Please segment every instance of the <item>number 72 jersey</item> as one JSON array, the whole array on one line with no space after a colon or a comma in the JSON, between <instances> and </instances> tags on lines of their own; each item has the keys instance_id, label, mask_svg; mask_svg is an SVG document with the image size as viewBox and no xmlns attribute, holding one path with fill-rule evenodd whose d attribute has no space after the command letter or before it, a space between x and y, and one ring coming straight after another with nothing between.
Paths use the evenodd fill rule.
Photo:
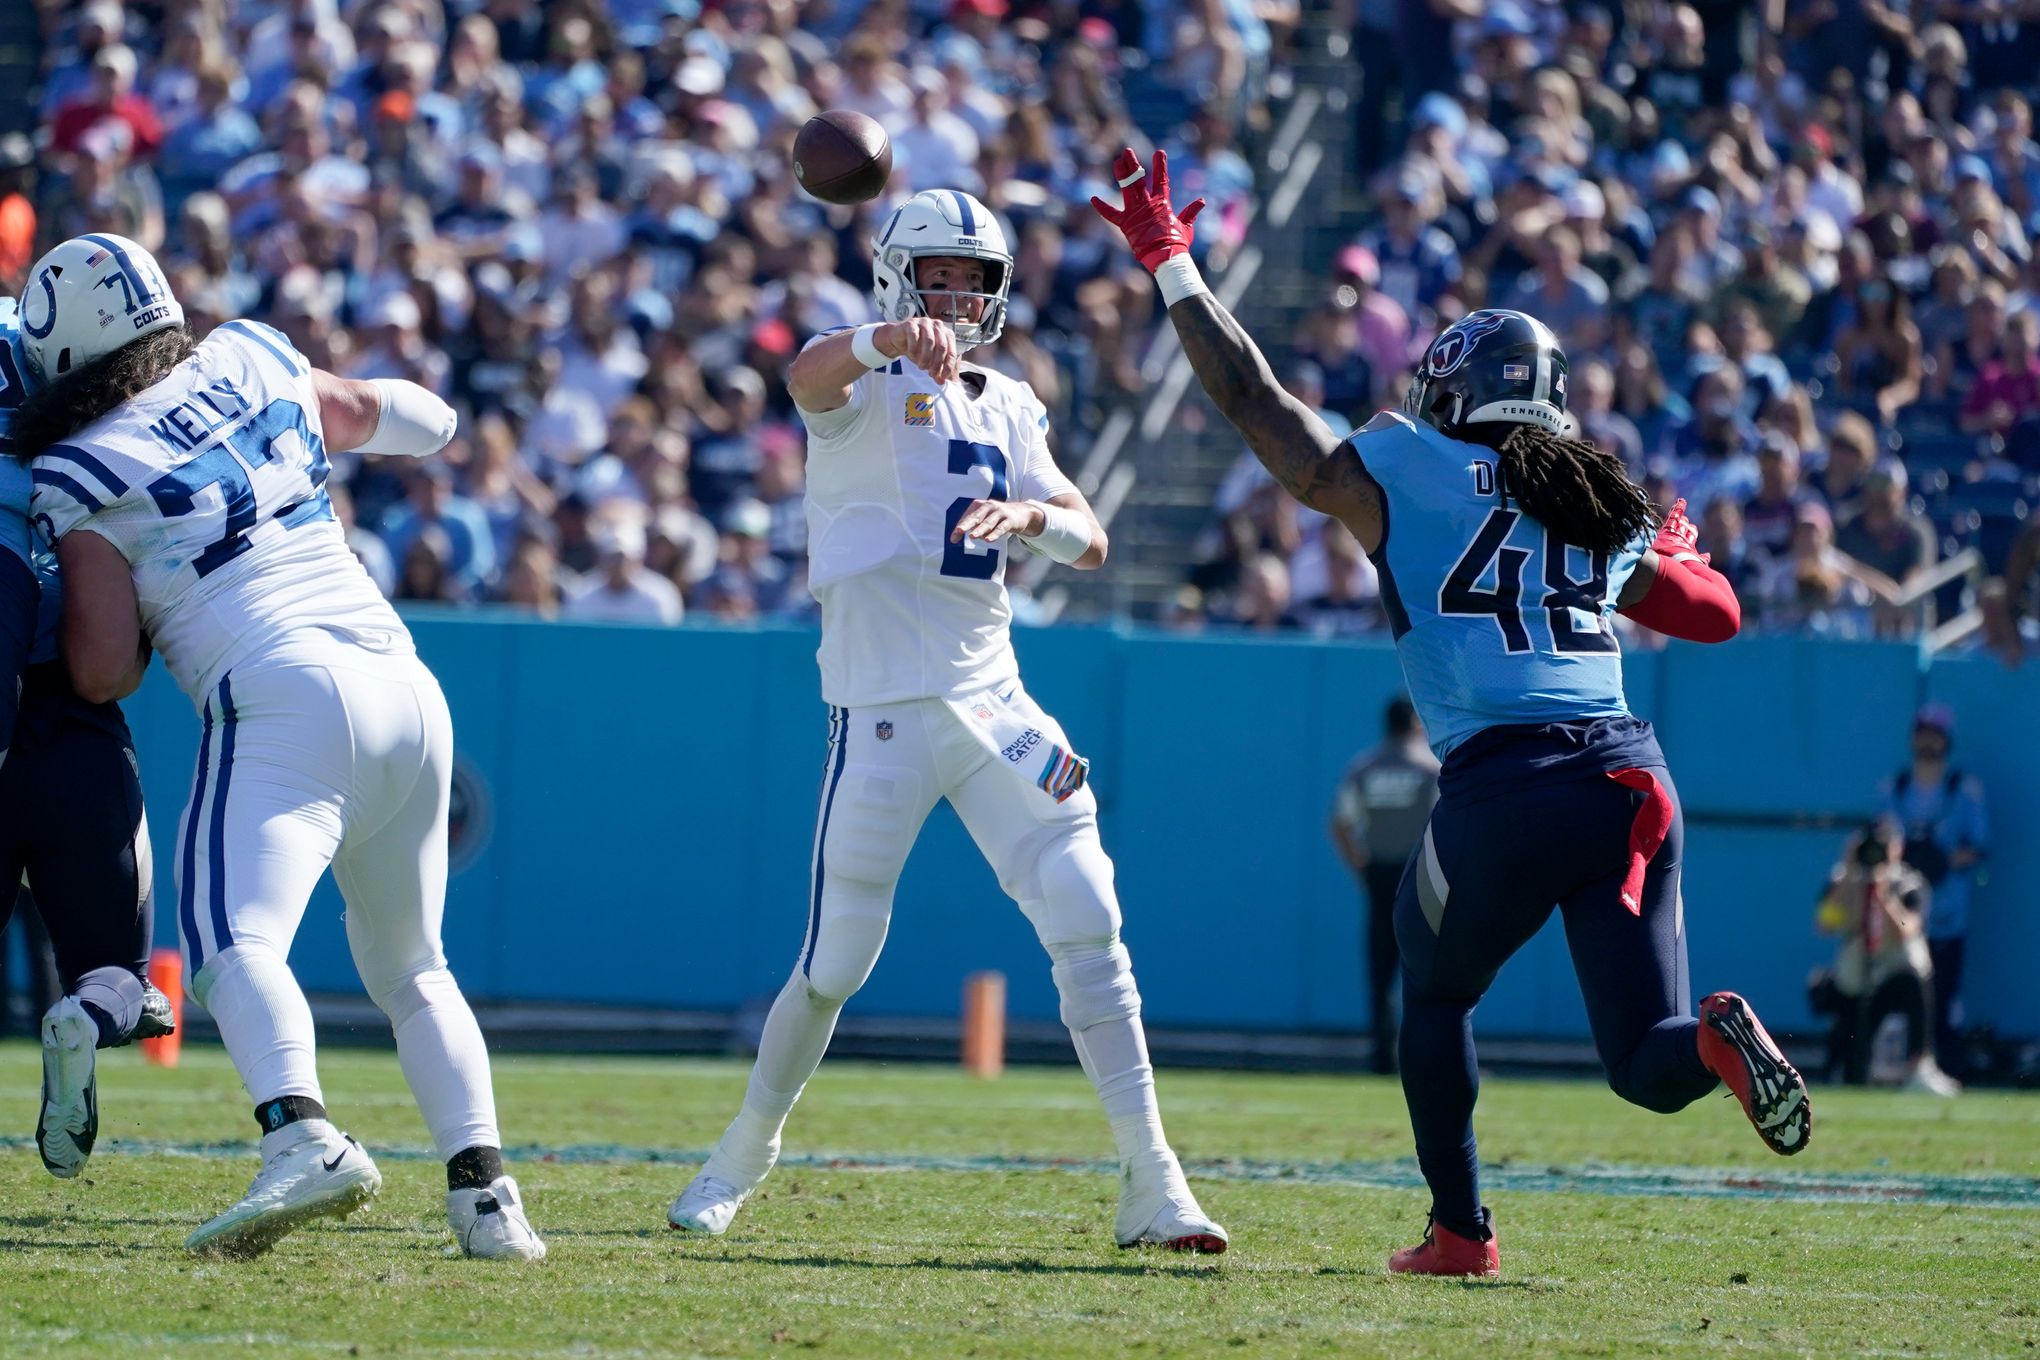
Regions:
<instances>
[{"instance_id":1,"label":"number 72 jersey","mask_svg":"<svg viewBox=\"0 0 2040 1360\"><path fill-rule=\"evenodd\" d=\"M97 533L113 544L130 563L145 630L182 688L198 703L237 661L279 645L297 628L316 627L408 651L408 634L347 547L324 486L329 469L309 363L278 331L251 321L231 321L219 327L165 378L63 442L42 450L31 463L33 523L52 545L78 528Z\"/></svg>"},{"instance_id":2,"label":"number 72 jersey","mask_svg":"<svg viewBox=\"0 0 2040 1360\"><path fill-rule=\"evenodd\" d=\"M1386 499L1384 539L1373 558L1413 702L1423 719L1432 747L1441 760L1471 735L1490 726L1574 721L1627 714L1619 643L1613 629L1614 603L1649 543L1644 536L1617 552L1592 551L1563 543L1498 492L1498 455L1484 446L1458 441L1395 413L1383 412L1354 437L1355 448Z\"/></svg>"}]
</instances>

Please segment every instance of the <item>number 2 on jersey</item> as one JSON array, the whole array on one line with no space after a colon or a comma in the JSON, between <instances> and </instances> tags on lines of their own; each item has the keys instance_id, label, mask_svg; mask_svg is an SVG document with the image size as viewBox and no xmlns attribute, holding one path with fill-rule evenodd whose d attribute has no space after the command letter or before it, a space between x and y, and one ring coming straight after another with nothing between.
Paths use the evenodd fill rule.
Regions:
<instances>
[{"instance_id":1,"label":"number 2 on jersey","mask_svg":"<svg viewBox=\"0 0 2040 1360\"><path fill-rule=\"evenodd\" d=\"M217 487L225 504L226 520L222 536L191 561L201 579L246 551L250 545L246 535L259 519L258 499L249 471L280 459L275 446L284 433L297 432L310 455L307 470L313 493L280 508L272 515L288 529L330 511L322 488L330 468L322 443L308 428L301 405L281 397L270 402L254 419L157 478L147 490L166 519L193 513L200 493L208 487Z\"/></svg>"},{"instance_id":2,"label":"number 2 on jersey","mask_svg":"<svg viewBox=\"0 0 2040 1360\"><path fill-rule=\"evenodd\" d=\"M943 527L943 556L940 575L988 581L997 572L1001 558L1001 549L968 540L952 544L950 537L960 519L977 497L966 496L955 499L948 508ZM978 467L988 468L993 476L989 499L1006 500L1008 493L1005 454L995 446L964 440L950 440L948 448L948 472L957 475L969 475Z\"/></svg>"},{"instance_id":3,"label":"number 2 on jersey","mask_svg":"<svg viewBox=\"0 0 2040 1360\"><path fill-rule=\"evenodd\" d=\"M1496 619L1507 653L1520 653L1533 649L1521 606L1523 569L1533 554L1530 550L1505 545L1521 514L1517 509L1494 508L1439 589L1438 612L1447 615L1489 615ZM1542 549L1544 582L1547 592L1541 604L1547 612L1553 649L1561 653L1602 653L1620 650L1616 637L1600 628L1599 616L1607 600L1609 584L1609 553L1599 550L1588 553L1590 568L1586 580L1574 580L1568 571L1567 546L1546 530ZM1478 584L1493 563L1496 585L1486 590ZM1575 616L1594 620L1587 628L1575 627Z\"/></svg>"}]
</instances>

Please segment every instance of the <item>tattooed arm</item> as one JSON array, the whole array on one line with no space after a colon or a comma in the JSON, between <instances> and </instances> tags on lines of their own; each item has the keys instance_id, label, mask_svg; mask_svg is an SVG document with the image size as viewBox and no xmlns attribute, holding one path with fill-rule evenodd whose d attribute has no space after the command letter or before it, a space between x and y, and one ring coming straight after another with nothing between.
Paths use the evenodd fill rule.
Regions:
<instances>
[{"instance_id":1,"label":"tattooed arm","mask_svg":"<svg viewBox=\"0 0 2040 1360\"><path fill-rule=\"evenodd\" d=\"M1302 504L1343 521L1366 552L1378 549L1384 529L1381 493L1352 444L1338 438L1317 414L1282 388L1253 339L1204 286L1188 256L1193 222L1204 204L1199 199L1177 215L1168 204L1167 153L1157 151L1152 174L1143 170L1134 151L1122 150L1113 167L1124 205L1116 210L1093 197L1093 207L1125 235L1144 266L1156 275L1185 353L1203 389L1281 486Z\"/></svg>"},{"instance_id":2,"label":"tattooed arm","mask_svg":"<svg viewBox=\"0 0 2040 1360\"><path fill-rule=\"evenodd\" d=\"M1339 438L1313 410L1281 387L1255 342L1238 322L1211 294L1202 293L1177 301L1168 311L1193 371L1209 397L1278 482L1296 501L1345 523L1368 553L1378 549L1383 529L1381 493L1352 444Z\"/></svg>"}]
</instances>

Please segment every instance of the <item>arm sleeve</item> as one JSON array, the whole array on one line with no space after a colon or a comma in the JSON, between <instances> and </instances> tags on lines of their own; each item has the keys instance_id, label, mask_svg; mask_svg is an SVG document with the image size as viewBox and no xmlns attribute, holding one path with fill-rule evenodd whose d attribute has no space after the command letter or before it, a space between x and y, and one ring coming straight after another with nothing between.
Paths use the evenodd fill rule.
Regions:
<instances>
[{"instance_id":1,"label":"arm sleeve","mask_svg":"<svg viewBox=\"0 0 2040 1360\"><path fill-rule=\"evenodd\" d=\"M35 638L39 606L39 590L33 574L26 561L11 552L0 552L0 762L4 762L16 725L23 669Z\"/></svg>"},{"instance_id":2,"label":"arm sleeve","mask_svg":"<svg viewBox=\"0 0 2040 1360\"><path fill-rule=\"evenodd\" d=\"M1656 576L1644 597L1620 612L1636 622L1671 637L1707 643L1724 642L1735 636L1741 627L1741 609L1733 589L1726 578L1698 559L1674 560L1658 556Z\"/></svg>"},{"instance_id":3,"label":"arm sleeve","mask_svg":"<svg viewBox=\"0 0 2040 1360\"><path fill-rule=\"evenodd\" d=\"M1026 424L1026 445L1019 463L1020 484L1015 489L1015 499L1048 501L1058 496L1076 492L1078 488L1055 463L1047 442L1049 419L1045 409L1038 399L1030 398L1022 417Z\"/></svg>"}]
</instances>

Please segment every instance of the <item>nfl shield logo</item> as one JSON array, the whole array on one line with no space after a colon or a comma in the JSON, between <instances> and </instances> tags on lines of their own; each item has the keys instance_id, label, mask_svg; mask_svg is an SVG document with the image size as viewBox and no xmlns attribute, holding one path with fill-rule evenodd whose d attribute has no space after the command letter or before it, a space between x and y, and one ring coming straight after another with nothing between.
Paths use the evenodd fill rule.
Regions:
<instances>
[{"instance_id":1,"label":"nfl shield logo","mask_svg":"<svg viewBox=\"0 0 2040 1360\"><path fill-rule=\"evenodd\" d=\"M974 706L973 711L976 717L984 721L989 721L994 717L993 712L988 705L980 702Z\"/></svg>"},{"instance_id":2,"label":"nfl shield logo","mask_svg":"<svg viewBox=\"0 0 2040 1360\"><path fill-rule=\"evenodd\" d=\"M888 741L892 739L894 732L894 724L888 720L880 720L875 725L875 735L879 741Z\"/></svg>"}]
</instances>

